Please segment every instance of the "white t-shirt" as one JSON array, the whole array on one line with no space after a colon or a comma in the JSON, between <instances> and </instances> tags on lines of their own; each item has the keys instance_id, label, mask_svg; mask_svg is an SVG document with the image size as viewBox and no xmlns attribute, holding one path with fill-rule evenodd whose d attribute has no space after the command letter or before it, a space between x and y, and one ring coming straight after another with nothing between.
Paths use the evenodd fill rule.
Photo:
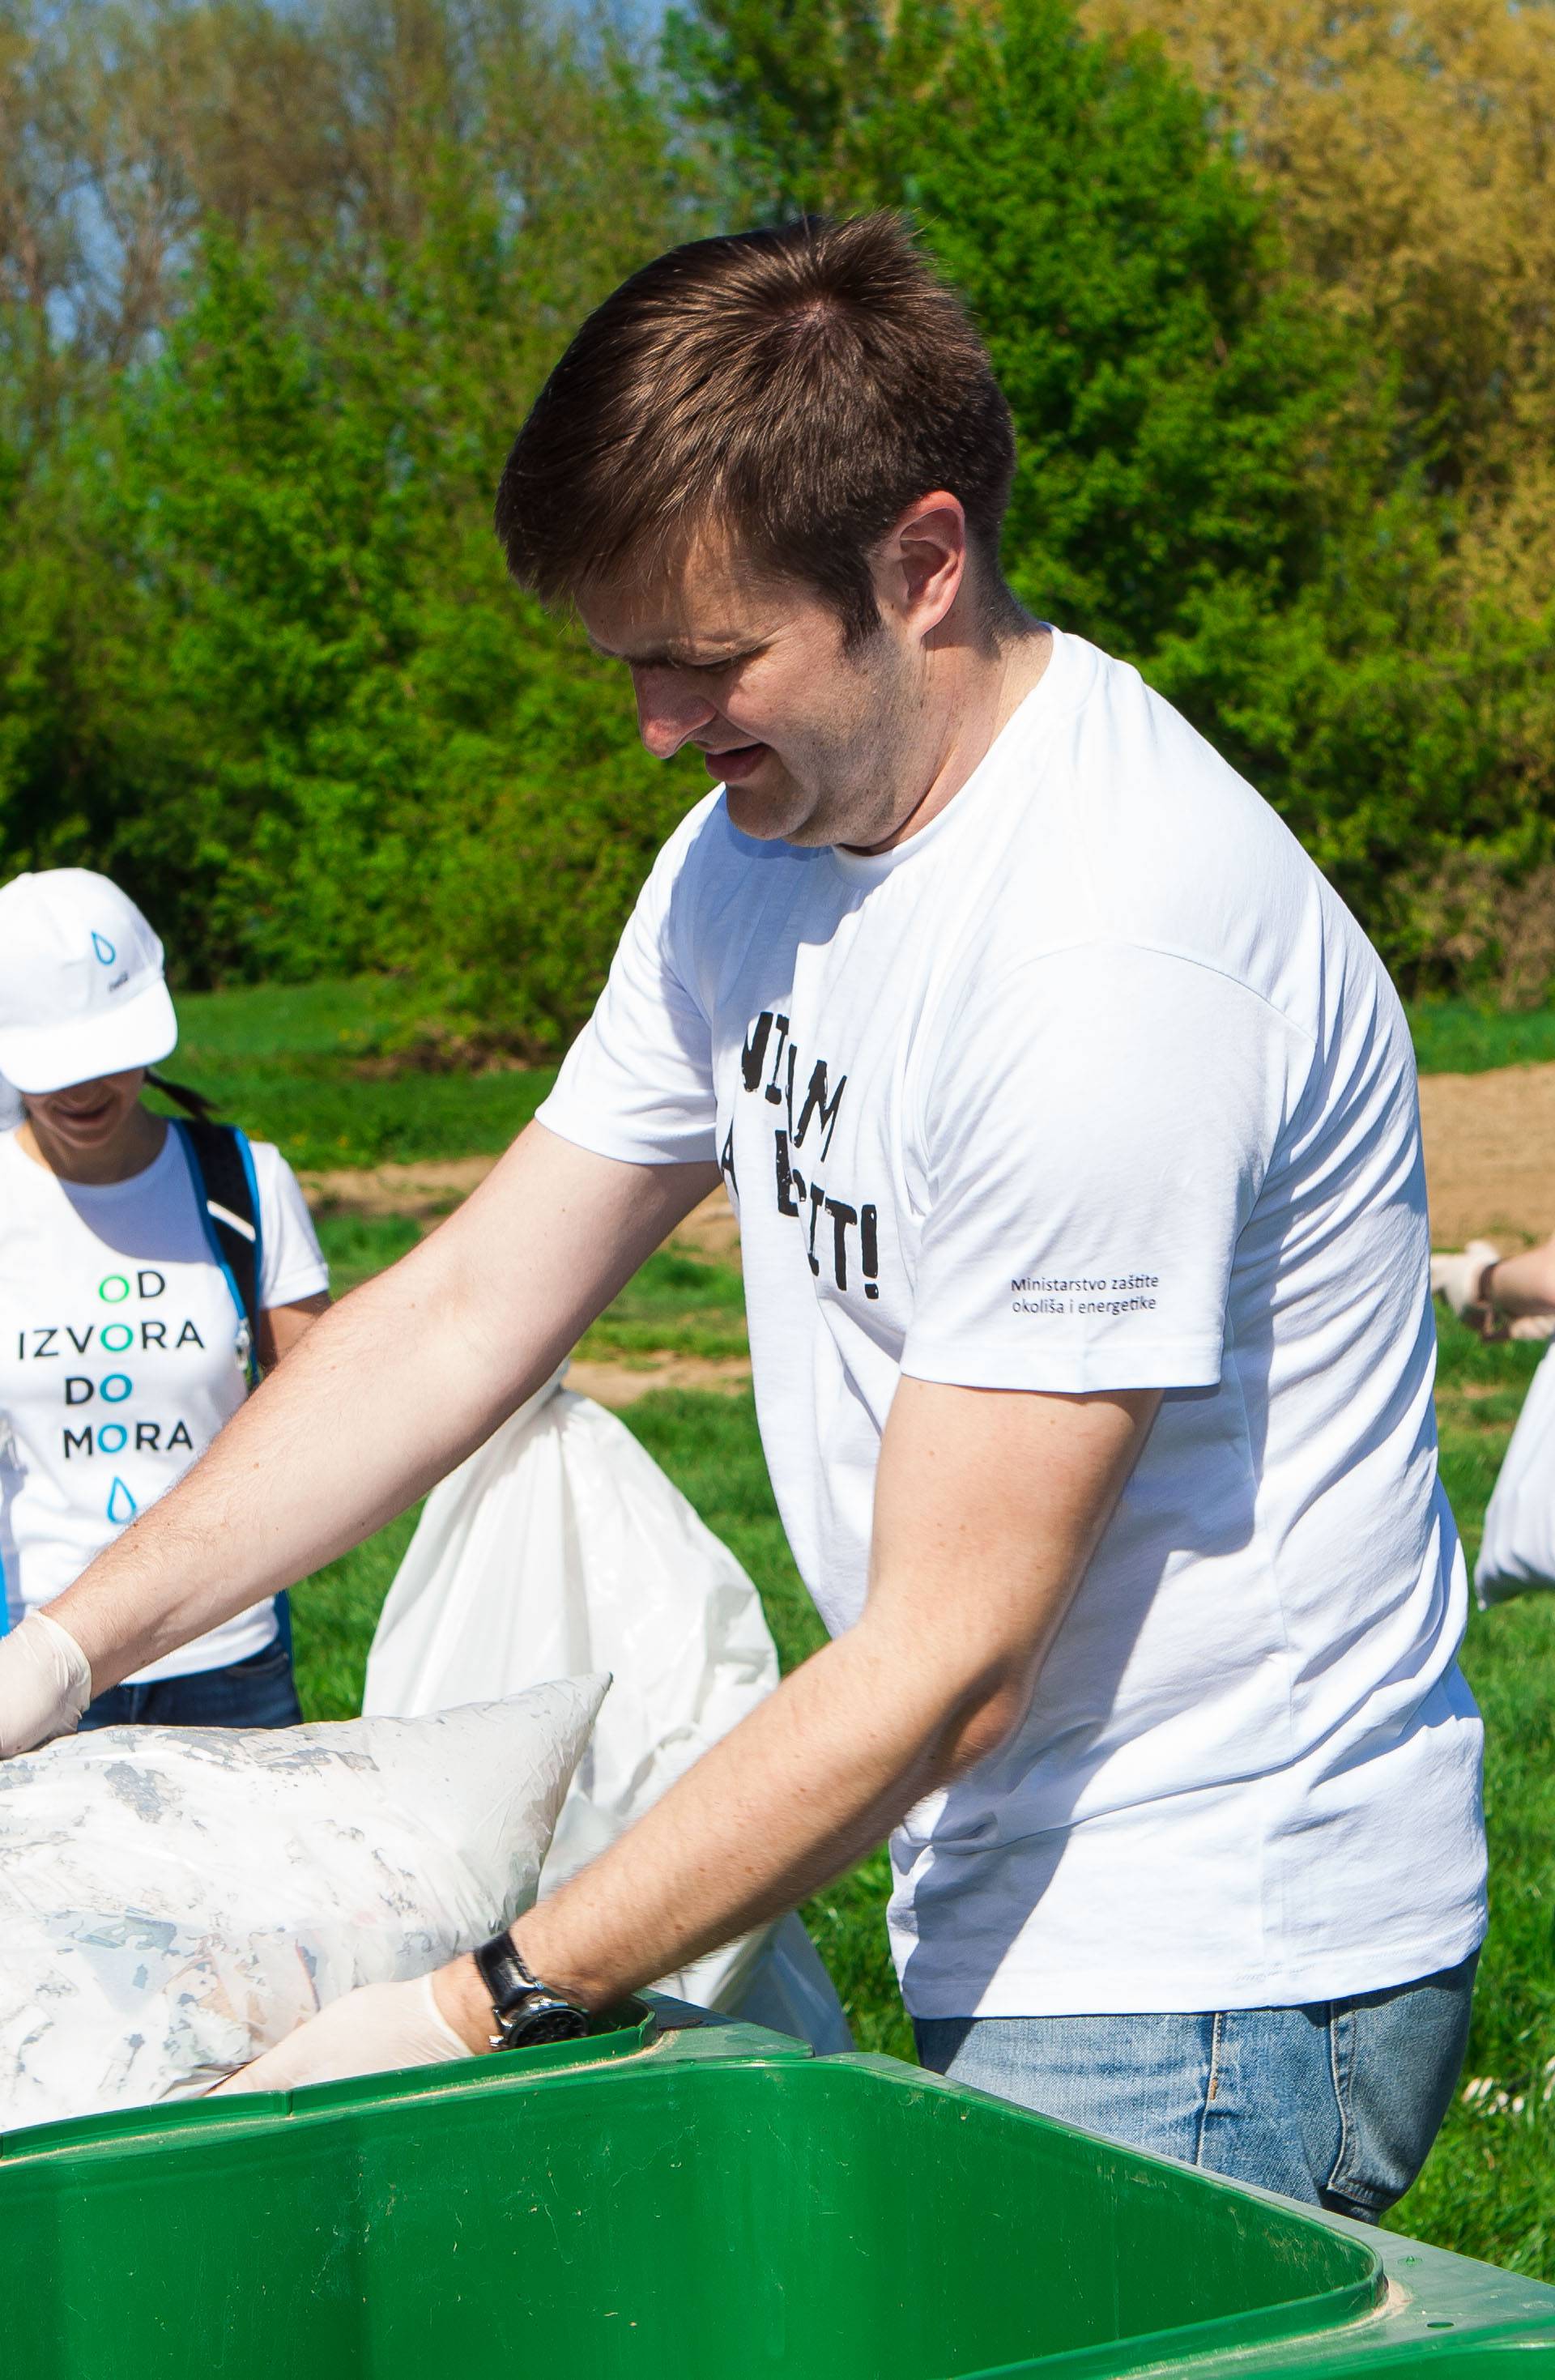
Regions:
<instances>
[{"instance_id":1,"label":"white t-shirt","mask_svg":"<svg viewBox=\"0 0 1555 2380\"><path fill-rule=\"evenodd\" d=\"M126 1524L176 1482L246 1397L242 1322L226 1279L213 1258L182 1140L171 1128L156 1160L128 1181L99 1187L62 1180L24 1154L14 1130L0 1135L0 1553L8 1624L61 1594ZM329 1273L293 1172L272 1145L251 1144L262 1230L261 1306L283 1306L327 1289ZM260 1652L275 1635L274 1602L268 1599L138 1673L134 1683L204 1671Z\"/></svg>"},{"instance_id":2,"label":"white t-shirt","mask_svg":"<svg viewBox=\"0 0 1555 2380\"><path fill-rule=\"evenodd\" d=\"M920 2016L1177 2010L1298 2003L1403 1984L1467 1955L1485 1930L1479 1718L1455 1660L1466 1607L1463 1558L1437 1472L1425 1193L1413 1054L1401 1008L1370 944L1273 812L1134 671L1061 634L1045 674L964 789L923 832L872 858L745 839L711 795L664 847L623 940L601 1001L540 1114L548 1128L593 1151L636 1162L717 1159L738 1203L759 1427L782 1515L802 1574L833 1633L856 1621L864 1599L877 1451L898 1378L1051 1392L1162 1387L1160 1415L1044 1668L1029 1715L1008 1747L913 1811L893 1839L893 1939L908 2009Z\"/></svg>"}]
</instances>

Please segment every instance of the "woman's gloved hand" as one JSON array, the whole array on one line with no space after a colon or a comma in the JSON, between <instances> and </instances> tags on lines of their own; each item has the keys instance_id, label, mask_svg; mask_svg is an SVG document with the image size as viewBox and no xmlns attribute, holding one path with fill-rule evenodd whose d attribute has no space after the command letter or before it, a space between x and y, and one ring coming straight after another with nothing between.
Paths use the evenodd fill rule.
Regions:
<instances>
[{"instance_id":1,"label":"woman's gloved hand","mask_svg":"<svg viewBox=\"0 0 1555 2380\"><path fill-rule=\"evenodd\" d=\"M84 1653L66 1630L43 1612L33 1612L16 1630L0 1638L0 1759L24 1753L76 1729L91 1695L91 1670Z\"/></svg>"},{"instance_id":2,"label":"woman's gloved hand","mask_svg":"<svg viewBox=\"0 0 1555 2380\"><path fill-rule=\"evenodd\" d=\"M1487 1241L1471 1241L1463 1251L1433 1254L1429 1262L1432 1293L1440 1295L1457 1318L1473 1321L1487 1314L1488 1303L1484 1294L1485 1275L1499 1260L1499 1250Z\"/></svg>"},{"instance_id":3,"label":"woman's gloved hand","mask_svg":"<svg viewBox=\"0 0 1555 2380\"><path fill-rule=\"evenodd\" d=\"M333 2001L287 2037L223 2082L206 2095L285 2090L398 2069L444 2062L474 2054L439 2012L430 1974L408 1982L379 1983L359 1986Z\"/></svg>"}]
</instances>

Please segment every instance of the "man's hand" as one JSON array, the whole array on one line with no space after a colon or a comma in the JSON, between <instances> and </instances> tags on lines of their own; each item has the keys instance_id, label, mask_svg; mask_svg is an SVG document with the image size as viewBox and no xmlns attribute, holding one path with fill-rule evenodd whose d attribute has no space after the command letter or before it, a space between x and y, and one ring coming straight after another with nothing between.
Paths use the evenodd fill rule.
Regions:
<instances>
[{"instance_id":1,"label":"man's hand","mask_svg":"<svg viewBox=\"0 0 1555 2380\"><path fill-rule=\"evenodd\" d=\"M359 1986L328 2005L283 2041L219 2084L207 2096L286 2090L385 2071L450 2061L472 2054L441 2012L431 1975L409 1982L381 1983Z\"/></svg>"},{"instance_id":2,"label":"man's hand","mask_svg":"<svg viewBox=\"0 0 1555 2380\"><path fill-rule=\"evenodd\" d=\"M73 1637L43 1612L29 1615L16 1631L0 1639L0 1759L29 1751L58 1736L75 1730L91 1695L91 1677L87 1659Z\"/></svg>"},{"instance_id":3,"label":"man's hand","mask_svg":"<svg viewBox=\"0 0 1555 2380\"><path fill-rule=\"evenodd\" d=\"M892 1406L877 1475L870 1585L860 1621L819 1652L706 1755L615 1846L516 1923L513 1938L528 1969L545 1983L595 2011L794 1906L875 1847L913 1804L995 1751L1024 1720L1039 1669L1148 1434L1160 1399L1156 1390L1078 1396L951 1388L904 1378ZM477 2046L486 2011L474 1961L464 1959L438 1975L439 2006L467 2044Z\"/></svg>"}]
</instances>

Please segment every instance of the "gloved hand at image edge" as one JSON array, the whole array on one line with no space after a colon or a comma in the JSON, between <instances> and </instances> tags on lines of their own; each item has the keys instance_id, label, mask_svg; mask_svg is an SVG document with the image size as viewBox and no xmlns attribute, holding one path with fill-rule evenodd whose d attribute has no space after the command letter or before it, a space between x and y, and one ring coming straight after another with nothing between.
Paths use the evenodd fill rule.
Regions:
<instances>
[{"instance_id":1,"label":"gloved hand at image edge","mask_svg":"<svg viewBox=\"0 0 1555 2380\"><path fill-rule=\"evenodd\" d=\"M281 2042L217 2085L207 2095L285 2090L471 2057L472 2053L437 2008L430 1974L407 1982L380 1982L358 1986L331 2003Z\"/></svg>"},{"instance_id":2,"label":"gloved hand at image edge","mask_svg":"<svg viewBox=\"0 0 1555 2380\"><path fill-rule=\"evenodd\" d=\"M18 1629L0 1638L0 1760L27 1752L77 1728L91 1696L91 1670L85 1656L70 1633L43 1612L30 1613Z\"/></svg>"}]
</instances>

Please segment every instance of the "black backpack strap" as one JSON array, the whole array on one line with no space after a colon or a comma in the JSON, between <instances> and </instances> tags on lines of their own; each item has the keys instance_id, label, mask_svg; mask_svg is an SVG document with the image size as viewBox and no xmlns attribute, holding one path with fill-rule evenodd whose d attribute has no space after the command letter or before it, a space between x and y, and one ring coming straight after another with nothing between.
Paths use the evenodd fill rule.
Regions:
<instances>
[{"instance_id":1,"label":"black backpack strap","mask_svg":"<svg viewBox=\"0 0 1555 2380\"><path fill-rule=\"evenodd\" d=\"M262 1248L257 1185L246 1136L236 1127L191 1118L175 1121L171 1127L182 1136L195 1180L213 1255L225 1275L239 1314L248 1324L248 1367L251 1385L259 1378L260 1293Z\"/></svg>"}]
</instances>

